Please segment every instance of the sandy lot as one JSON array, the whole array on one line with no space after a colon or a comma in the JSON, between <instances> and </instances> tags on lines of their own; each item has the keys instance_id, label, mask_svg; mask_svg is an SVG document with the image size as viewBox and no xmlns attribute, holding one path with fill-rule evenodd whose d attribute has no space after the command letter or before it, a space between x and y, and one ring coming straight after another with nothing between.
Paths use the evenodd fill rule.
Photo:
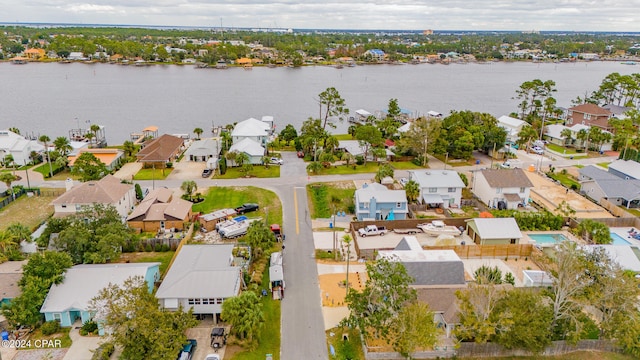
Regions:
<instances>
[{"instance_id":1,"label":"sandy lot","mask_svg":"<svg viewBox=\"0 0 640 360\"><path fill-rule=\"evenodd\" d=\"M576 212L575 216L578 218L609 218L613 217L610 213L572 190L568 191L562 186L544 177L532 172L525 172L530 181L535 185L531 190L531 198L536 202L543 205L550 211L554 212L557 207L562 201L566 201Z\"/></svg>"},{"instance_id":2,"label":"sandy lot","mask_svg":"<svg viewBox=\"0 0 640 360\"><path fill-rule=\"evenodd\" d=\"M333 307L338 306L344 306L344 301L346 294L346 289L343 284L346 278L346 273L339 273L335 274L327 274L319 275L320 286L323 306ZM352 273L350 270L349 279L350 288L360 290L363 288L366 281L366 272L356 272Z\"/></svg>"}]
</instances>

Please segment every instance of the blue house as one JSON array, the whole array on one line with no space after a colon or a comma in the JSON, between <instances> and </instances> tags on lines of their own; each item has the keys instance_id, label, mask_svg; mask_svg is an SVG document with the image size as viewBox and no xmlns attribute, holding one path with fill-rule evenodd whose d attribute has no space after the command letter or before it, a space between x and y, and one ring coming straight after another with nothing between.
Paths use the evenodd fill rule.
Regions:
<instances>
[{"instance_id":1,"label":"blue house","mask_svg":"<svg viewBox=\"0 0 640 360\"><path fill-rule=\"evenodd\" d=\"M391 190L381 184L375 183L370 184L364 184L362 189L355 190L355 196L356 216L359 221L368 220L401 220L407 218L408 208L408 204L405 190Z\"/></svg>"},{"instance_id":2,"label":"blue house","mask_svg":"<svg viewBox=\"0 0 640 360\"><path fill-rule=\"evenodd\" d=\"M143 276L148 286L149 292L153 291L154 283L160 279L159 267L160 263L118 263L116 264L89 264L77 265L67 270L62 283L52 285L40 311L45 317L46 321L57 320L62 327L71 327L78 319L82 324L92 319L94 314L88 311L90 301L104 288L110 284L121 285L129 278L135 276ZM104 335L104 330L100 327L100 335Z\"/></svg>"}]
</instances>

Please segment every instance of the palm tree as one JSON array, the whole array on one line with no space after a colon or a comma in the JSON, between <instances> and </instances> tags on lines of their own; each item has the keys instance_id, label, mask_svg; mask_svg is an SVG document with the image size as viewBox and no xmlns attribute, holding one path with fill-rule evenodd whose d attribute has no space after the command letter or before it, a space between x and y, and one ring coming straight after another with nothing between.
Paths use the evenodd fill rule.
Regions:
<instances>
[{"instance_id":1,"label":"palm tree","mask_svg":"<svg viewBox=\"0 0 640 360\"><path fill-rule=\"evenodd\" d=\"M196 135L198 140L200 140L200 135L204 132L202 128L196 127L193 131Z\"/></svg>"},{"instance_id":2,"label":"palm tree","mask_svg":"<svg viewBox=\"0 0 640 360\"><path fill-rule=\"evenodd\" d=\"M565 146L570 145L573 143L573 132L568 128L566 128L561 131L560 136L564 138L564 144Z\"/></svg>"},{"instance_id":3,"label":"palm tree","mask_svg":"<svg viewBox=\"0 0 640 360\"><path fill-rule=\"evenodd\" d=\"M342 161L346 161L345 162L348 167L351 161L352 162L354 159L353 155L348 152L344 152L341 158Z\"/></svg>"},{"instance_id":4,"label":"palm tree","mask_svg":"<svg viewBox=\"0 0 640 360\"><path fill-rule=\"evenodd\" d=\"M263 164L265 168L269 168L270 160L271 159L267 156L263 156L261 159L261 161Z\"/></svg>"},{"instance_id":5,"label":"palm tree","mask_svg":"<svg viewBox=\"0 0 640 360\"><path fill-rule=\"evenodd\" d=\"M235 166L236 164L236 160L239 153L236 151L230 151L225 154L225 158L231 163Z\"/></svg>"},{"instance_id":6,"label":"palm tree","mask_svg":"<svg viewBox=\"0 0 640 360\"><path fill-rule=\"evenodd\" d=\"M100 126L96 124L94 124L90 126L90 130L93 134L93 138L95 139L97 145L98 136L97 134L100 129Z\"/></svg>"},{"instance_id":7,"label":"palm tree","mask_svg":"<svg viewBox=\"0 0 640 360\"><path fill-rule=\"evenodd\" d=\"M312 173L317 174L322 170L322 165L320 162L314 161L309 164L306 169L307 171Z\"/></svg>"},{"instance_id":8,"label":"palm tree","mask_svg":"<svg viewBox=\"0 0 640 360\"><path fill-rule=\"evenodd\" d=\"M413 180L409 180L405 185L404 187L407 197L410 202L415 202L419 196L420 190L419 184L415 181Z\"/></svg>"},{"instance_id":9,"label":"palm tree","mask_svg":"<svg viewBox=\"0 0 640 360\"><path fill-rule=\"evenodd\" d=\"M528 149L530 148L530 144L532 140L537 138L538 134L536 130L531 126L524 126L518 134L518 144L522 146L522 145L526 144Z\"/></svg>"},{"instance_id":10,"label":"palm tree","mask_svg":"<svg viewBox=\"0 0 640 360\"><path fill-rule=\"evenodd\" d=\"M344 244L347 248L347 259L346 276L345 285L346 291L348 294L349 286L349 271L350 251L350 245L353 239L352 238L349 234L345 234L342 238L343 245Z\"/></svg>"},{"instance_id":11,"label":"palm tree","mask_svg":"<svg viewBox=\"0 0 640 360\"><path fill-rule=\"evenodd\" d=\"M197 191L197 185L195 181L191 180L187 181L184 181L181 186L180 188L184 191L186 196L190 199L192 198L193 191Z\"/></svg>"},{"instance_id":12,"label":"palm tree","mask_svg":"<svg viewBox=\"0 0 640 360\"><path fill-rule=\"evenodd\" d=\"M129 158L130 157L132 156L136 149L135 144L131 141L128 140L123 143L123 149Z\"/></svg>"},{"instance_id":13,"label":"palm tree","mask_svg":"<svg viewBox=\"0 0 640 360\"><path fill-rule=\"evenodd\" d=\"M240 167L244 166L243 165L243 164L248 163L250 159L248 155L246 153L242 152L240 153L238 153L235 159L236 164Z\"/></svg>"},{"instance_id":14,"label":"palm tree","mask_svg":"<svg viewBox=\"0 0 640 360\"><path fill-rule=\"evenodd\" d=\"M581 142L585 149L585 151L588 155L588 150L589 132L585 129L580 129L576 135L576 138L581 141Z\"/></svg>"},{"instance_id":15,"label":"palm tree","mask_svg":"<svg viewBox=\"0 0 640 360\"><path fill-rule=\"evenodd\" d=\"M47 162L49 163L50 173L50 177L54 176L53 175L52 165L50 161L49 152L48 142L52 140L46 135L42 135L39 137L39 141L43 143L45 148L45 151L47 155Z\"/></svg>"},{"instance_id":16,"label":"palm tree","mask_svg":"<svg viewBox=\"0 0 640 360\"><path fill-rule=\"evenodd\" d=\"M19 244L16 243L16 236L8 231L0 231L0 255L5 254L10 251L14 249L16 249Z\"/></svg>"},{"instance_id":17,"label":"palm tree","mask_svg":"<svg viewBox=\"0 0 640 360\"><path fill-rule=\"evenodd\" d=\"M5 168L8 168L13 165L13 173L15 176L15 166L16 164L14 158L12 154L7 154L4 159L4 164Z\"/></svg>"},{"instance_id":18,"label":"palm tree","mask_svg":"<svg viewBox=\"0 0 640 360\"><path fill-rule=\"evenodd\" d=\"M339 146L339 142L336 136L330 136L325 139L325 151L329 151L329 152L333 153L338 146Z\"/></svg>"},{"instance_id":19,"label":"palm tree","mask_svg":"<svg viewBox=\"0 0 640 360\"><path fill-rule=\"evenodd\" d=\"M6 231L14 235L15 238L19 241L25 240L29 242L33 241L32 240L31 236L31 232L28 227L19 223L12 223L7 229Z\"/></svg>"},{"instance_id":20,"label":"palm tree","mask_svg":"<svg viewBox=\"0 0 640 360\"><path fill-rule=\"evenodd\" d=\"M63 156L67 156L73 149L73 148L70 143L69 139L63 136L61 136L56 138L53 142L55 149L56 150L62 154Z\"/></svg>"},{"instance_id":21,"label":"palm tree","mask_svg":"<svg viewBox=\"0 0 640 360\"><path fill-rule=\"evenodd\" d=\"M15 194L11 186L12 182L13 182L19 179L17 176L11 173L7 172L0 174L0 181L4 183L9 191L12 193L13 197L14 201L15 199Z\"/></svg>"}]
</instances>

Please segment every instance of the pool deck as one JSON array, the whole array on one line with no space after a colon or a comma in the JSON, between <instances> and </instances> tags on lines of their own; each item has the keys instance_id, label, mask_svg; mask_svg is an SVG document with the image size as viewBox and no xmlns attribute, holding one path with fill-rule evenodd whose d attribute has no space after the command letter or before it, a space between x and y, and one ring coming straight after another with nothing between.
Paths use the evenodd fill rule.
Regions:
<instances>
[{"instance_id":1,"label":"pool deck","mask_svg":"<svg viewBox=\"0 0 640 360\"><path fill-rule=\"evenodd\" d=\"M586 244L583 240L575 236L568 231L560 230L554 231L531 231L523 232L523 237L520 242L522 244L532 244L537 245L543 247L547 247L555 245L554 243L537 243L536 241L529 237L529 235L548 234L561 234L570 240L576 242L580 244Z\"/></svg>"},{"instance_id":2,"label":"pool deck","mask_svg":"<svg viewBox=\"0 0 640 360\"><path fill-rule=\"evenodd\" d=\"M640 246L640 240L635 239L630 236L629 233L630 230L633 229L637 232L640 232L640 229L635 228L631 227L610 227L610 232L617 234L628 242L633 246Z\"/></svg>"}]
</instances>

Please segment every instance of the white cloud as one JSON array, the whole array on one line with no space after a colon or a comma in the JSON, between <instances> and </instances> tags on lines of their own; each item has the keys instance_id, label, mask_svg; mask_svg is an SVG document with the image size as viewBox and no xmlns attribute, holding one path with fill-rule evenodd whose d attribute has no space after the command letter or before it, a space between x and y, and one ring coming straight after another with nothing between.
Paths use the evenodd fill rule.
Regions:
<instances>
[{"instance_id":1,"label":"white cloud","mask_svg":"<svg viewBox=\"0 0 640 360\"><path fill-rule=\"evenodd\" d=\"M311 1L303 0L96 0L86 3L78 3L73 0L0 0L0 21L41 22L80 22L84 23L201 26L219 26L222 20L223 26L341 29L377 29L498 30L579 30L604 31L640 31L640 0L603 0L599 1L583 0L471 0L436 1L432 0L370 0L366 2L356 2L348 0Z\"/></svg>"}]
</instances>

